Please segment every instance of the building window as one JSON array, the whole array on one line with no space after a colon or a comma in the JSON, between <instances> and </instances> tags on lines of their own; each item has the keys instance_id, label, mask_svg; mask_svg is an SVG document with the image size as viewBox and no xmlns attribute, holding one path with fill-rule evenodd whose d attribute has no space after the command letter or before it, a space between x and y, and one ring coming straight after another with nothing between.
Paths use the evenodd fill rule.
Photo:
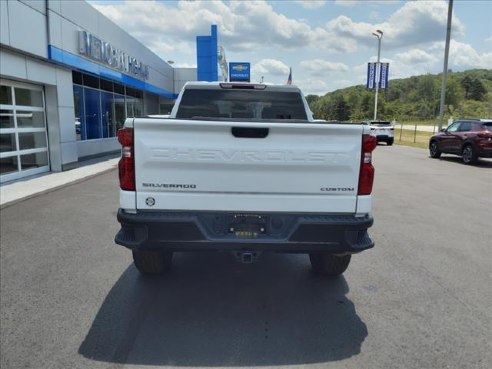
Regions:
<instances>
[{"instance_id":1,"label":"building window","mask_svg":"<svg viewBox=\"0 0 492 369\"><path fill-rule=\"evenodd\" d=\"M90 88L84 88L85 123L86 129L86 135L88 140L93 139L97 139L102 137L101 132L101 118L100 95L100 91Z\"/></svg>"},{"instance_id":2,"label":"building window","mask_svg":"<svg viewBox=\"0 0 492 369\"><path fill-rule=\"evenodd\" d=\"M84 100L83 93L83 87L75 85L73 86L74 98L75 125L77 140L86 140L87 136L86 137L85 118Z\"/></svg>"},{"instance_id":3,"label":"building window","mask_svg":"<svg viewBox=\"0 0 492 369\"><path fill-rule=\"evenodd\" d=\"M119 128L123 127L124 122L127 117L141 117L144 113L144 105L143 92L120 84L74 71L72 71L73 82L75 121L75 127L77 140L88 140L115 137Z\"/></svg>"},{"instance_id":4,"label":"building window","mask_svg":"<svg viewBox=\"0 0 492 369\"><path fill-rule=\"evenodd\" d=\"M127 87L126 90L126 101L127 113L127 117L139 117L143 116L143 95L142 91Z\"/></svg>"}]
</instances>

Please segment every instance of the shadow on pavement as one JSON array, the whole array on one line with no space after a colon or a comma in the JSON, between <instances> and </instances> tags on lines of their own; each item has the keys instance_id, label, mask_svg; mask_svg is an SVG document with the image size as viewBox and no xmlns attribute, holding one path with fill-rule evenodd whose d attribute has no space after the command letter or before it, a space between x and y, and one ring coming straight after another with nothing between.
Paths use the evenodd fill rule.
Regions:
<instances>
[{"instance_id":1,"label":"shadow on pavement","mask_svg":"<svg viewBox=\"0 0 492 369\"><path fill-rule=\"evenodd\" d=\"M492 160L488 158L479 158L477 162L475 163L469 166L483 168L492 169ZM439 160L447 162L451 162L462 165L467 165L465 164L464 164L461 157L459 156L454 156L448 155L450 156L445 155L447 156L440 156Z\"/></svg>"},{"instance_id":2,"label":"shadow on pavement","mask_svg":"<svg viewBox=\"0 0 492 369\"><path fill-rule=\"evenodd\" d=\"M366 326L357 315L353 304L346 296L349 287L343 277L331 279L317 278L311 274L307 257L303 255L264 254L257 263L246 265L237 263L230 254L214 253L188 253L175 255L174 270L166 276L154 278L141 277L133 266L129 266L106 297L79 351L84 357L99 361L143 365L206 366L250 366L318 363L341 360L358 354L368 333Z\"/></svg>"}]
</instances>

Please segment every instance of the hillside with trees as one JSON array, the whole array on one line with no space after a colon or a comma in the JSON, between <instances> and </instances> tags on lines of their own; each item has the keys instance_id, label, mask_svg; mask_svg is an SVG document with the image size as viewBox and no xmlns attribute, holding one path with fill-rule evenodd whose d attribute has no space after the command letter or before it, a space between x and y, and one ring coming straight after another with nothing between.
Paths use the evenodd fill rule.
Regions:
<instances>
[{"instance_id":1,"label":"hillside with trees","mask_svg":"<svg viewBox=\"0 0 492 369\"><path fill-rule=\"evenodd\" d=\"M380 91L378 101L378 119L404 121L413 121L434 120L439 116L441 75L433 75L429 74L402 79L394 79L389 81L389 89ZM486 70L481 69L461 72L448 72L445 107L445 117L464 118L492 118L492 70ZM344 121L358 121L366 119L372 119L374 112L374 90L368 90L363 84L328 93L323 96L311 95L305 96L316 119L320 119Z\"/></svg>"}]
</instances>

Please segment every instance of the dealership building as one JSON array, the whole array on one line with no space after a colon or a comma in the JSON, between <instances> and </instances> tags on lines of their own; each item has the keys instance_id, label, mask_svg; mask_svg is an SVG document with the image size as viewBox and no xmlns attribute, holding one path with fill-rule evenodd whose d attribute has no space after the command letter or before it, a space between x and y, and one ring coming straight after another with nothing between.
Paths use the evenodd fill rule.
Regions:
<instances>
[{"instance_id":1,"label":"dealership building","mask_svg":"<svg viewBox=\"0 0 492 369\"><path fill-rule=\"evenodd\" d=\"M116 133L128 117L168 113L184 83L197 78L197 68L176 68L160 58L141 43L84 1L36 0L0 0L0 179L2 183L49 171L59 172L77 167L83 160L119 151Z\"/></svg>"}]
</instances>

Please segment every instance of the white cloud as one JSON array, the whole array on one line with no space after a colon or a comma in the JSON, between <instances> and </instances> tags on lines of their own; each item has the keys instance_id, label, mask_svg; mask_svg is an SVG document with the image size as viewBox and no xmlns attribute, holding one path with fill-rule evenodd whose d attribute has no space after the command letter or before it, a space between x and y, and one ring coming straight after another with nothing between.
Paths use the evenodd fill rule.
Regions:
<instances>
[{"instance_id":1,"label":"white cloud","mask_svg":"<svg viewBox=\"0 0 492 369\"><path fill-rule=\"evenodd\" d=\"M179 62L174 64L173 63L173 67L178 68L197 68L197 65L195 64Z\"/></svg>"},{"instance_id":2,"label":"white cloud","mask_svg":"<svg viewBox=\"0 0 492 369\"><path fill-rule=\"evenodd\" d=\"M300 63L300 66L305 70L309 71L314 76L320 76L325 74L328 72L344 72L349 70L348 66L342 63L336 62L332 62L320 59L312 59L310 60L305 60Z\"/></svg>"},{"instance_id":3,"label":"white cloud","mask_svg":"<svg viewBox=\"0 0 492 369\"><path fill-rule=\"evenodd\" d=\"M317 9L322 7L326 4L326 0L296 0L295 2L307 9Z\"/></svg>"},{"instance_id":4,"label":"white cloud","mask_svg":"<svg viewBox=\"0 0 492 369\"><path fill-rule=\"evenodd\" d=\"M492 64L492 52L488 53L479 54L471 45L451 40L450 44L448 65L451 70L453 67L464 68L479 68L490 69ZM432 45L429 50L440 55L442 59L444 56L444 42L437 42Z\"/></svg>"},{"instance_id":5,"label":"white cloud","mask_svg":"<svg viewBox=\"0 0 492 369\"><path fill-rule=\"evenodd\" d=\"M93 5L100 11L139 40L145 40L149 48L164 59L176 53L191 55L195 54L195 36L210 34L210 24L217 24L219 29L219 43L223 45L228 52L251 52L274 48L284 50L318 49L330 53L338 52L345 53L358 51L362 47L375 48L376 43L372 33L376 29L381 29L385 32L382 43L383 50L439 41L444 38L448 5L443 1L422 1L406 3L384 23L355 22L349 17L342 15L328 22L325 27L311 27L307 20L290 18L275 11L267 1L180 1L176 7L169 3L151 0L142 2L128 1L118 5L110 3ZM455 16L453 24L454 35L463 35L463 26ZM308 6L324 4L320 1L316 1Z\"/></svg>"},{"instance_id":6,"label":"white cloud","mask_svg":"<svg viewBox=\"0 0 492 369\"><path fill-rule=\"evenodd\" d=\"M487 44L488 43L492 45L492 37L490 37L484 40Z\"/></svg>"},{"instance_id":7,"label":"white cloud","mask_svg":"<svg viewBox=\"0 0 492 369\"><path fill-rule=\"evenodd\" d=\"M398 0L335 0L335 5L337 5L347 7L352 7L358 5L364 4L365 5L369 4L376 5L388 5L393 4L399 2Z\"/></svg>"},{"instance_id":8,"label":"white cloud","mask_svg":"<svg viewBox=\"0 0 492 369\"><path fill-rule=\"evenodd\" d=\"M360 1L354 0L335 0L335 5L337 5L347 7L352 7L356 5Z\"/></svg>"},{"instance_id":9,"label":"white cloud","mask_svg":"<svg viewBox=\"0 0 492 369\"><path fill-rule=\"evenodd\" d=\"M389 28L389 39L391 43L398 46L407 45L413 45L419 43L426 43L444 39L446 30L447 22L448 4L443 1L416 1L407 3L390 17L388 22ZM456 16L453 16L452 23L452 32L454 37L460 36L464 36L464 26Z\"/></svg>"},{"instance_id":10,"label":"white cloud","mask_svg":"<svg viewBox=\"0 0 492 369\"><path fill-rule=\"evenodd\" d=\"M195 55L195 48L190 48L190 44L182 41L173 43L174 42L165 41L157 38L155 39L149 39L146 44L146 46L158 55L167 60L173 55L177 53L181 53L190 56Z\"/></svg>"},{"instance_id":11,"label":"white cloud","mask_svg":"<svg viewBox=\"0 0 492 369\"><path fill-rule=\"evenodd\" d=\"M339 80L334 81L334 84L338 89L345 88L353 86L353 81L341 79Z\"/></svg>"},{"instance_id":12,"label":"white cloud","mask_svg":"<svg viewBox=\"0 0 492 369\"><path fill-rule=\"evenodd\" d=\"M398 10L389 17L388 21L378 24L373 24L365 22L354 22L351 18L342 15L333 20L329 21L327 25L327 31L332 33L343 39L339 42L355 42L361 45L367 45L375 40L371 33L380 28L384 33L383 41L383 46L390 49L407 46L430 43L444 39L447 20L447 4L442 1L413 1L406 3ZM462 24L455 15L453 18L453 37L464 35L464 28Z\"/></svg>"},{"instance_id":13,"label":"white cloud","mask_svg":"<svg viewBox=\"0 0 492 369\"><path fill-rule=\"evenodd\" d=\"M345 40L366 41L370 38L371 33L375 30L377 26L372 24L363 22L357 23L353 22L349 17L342 15L333 20L329 21L327 26L328 30L334 33L338 36L347 39Z\"/></svg>"},{"instance_id":14,"label":"white cloud","mask_svg":"<svg viewBox=\"0 0 492 369\"><path fill-rule=\"evenodd\" d=\"M265 1L234 1L227 3L220 1L180 1L176 8L165 2L153 1L127 1L122 4L115 5L109 4L93 4L95 8L140 40L152 40L153 45L163 42L171 45L175 43L184 42L194 45L196 35L209 35L211 23L219 25L219 40L229 51L251 51L259 48L274 47L289 49L299 48L309 44L313 36L313 31L306 21L289 18L282 14L275 12L271 5Z\"/></svg>"},{"instance_id":15,"label":"white cloud","mask_svg":"<svg viewBox=\"0 0 492 369\"><path fill-rule=\"evenodd\" d=\"M318 95L324 95L330 90L330 86L325 82L319 79L302 79L298 80L294 78L293 80L293 84L297 85L306 96L311 94Z\"/></svg>"},{"instance_id":16,"label":"white cloud","mask_svg":"<svg viewBox=\"0 0 492 369\"><path fill-rule=\"evenodd\" d=\"M404 63L413 64L421 64L425 63L429 64L429 63L433 64L440 59L433 54L432 54L420 49L414 49L401 53L395 55L397 59Z\"/></svg>"},{"instance_id":17,"label":"white cloud","mask_svg":"<svg viewBox=\"0 0 492 369\"><path fill-rule=\"evenodd\" d=\"M278 60L274 59L263 59L256 63L252 67L252 73L259 75L268 75L268 74L276 76L283 76L287 77L289 73L289 67L284 63Z\"/></svg>"},{"instance_id":18,"label":"white cloud","mask_svg":"<svg viewBox=\"0 0 492 369\"><path fill-rule=\"evenodd\" d=\"M242 49L253 50L259 47L277 47L285 49L295 49L309 44L312 32L311 27L305 22L289 18L282 14L276 13L268 3L261 1L247 2L242 1L238 2L232 2L230 11L234 14L233 18L237 17L234 27L234 33L223 35L224 42L228 42L230 49Z\"/></svg>"}]
</instances>

